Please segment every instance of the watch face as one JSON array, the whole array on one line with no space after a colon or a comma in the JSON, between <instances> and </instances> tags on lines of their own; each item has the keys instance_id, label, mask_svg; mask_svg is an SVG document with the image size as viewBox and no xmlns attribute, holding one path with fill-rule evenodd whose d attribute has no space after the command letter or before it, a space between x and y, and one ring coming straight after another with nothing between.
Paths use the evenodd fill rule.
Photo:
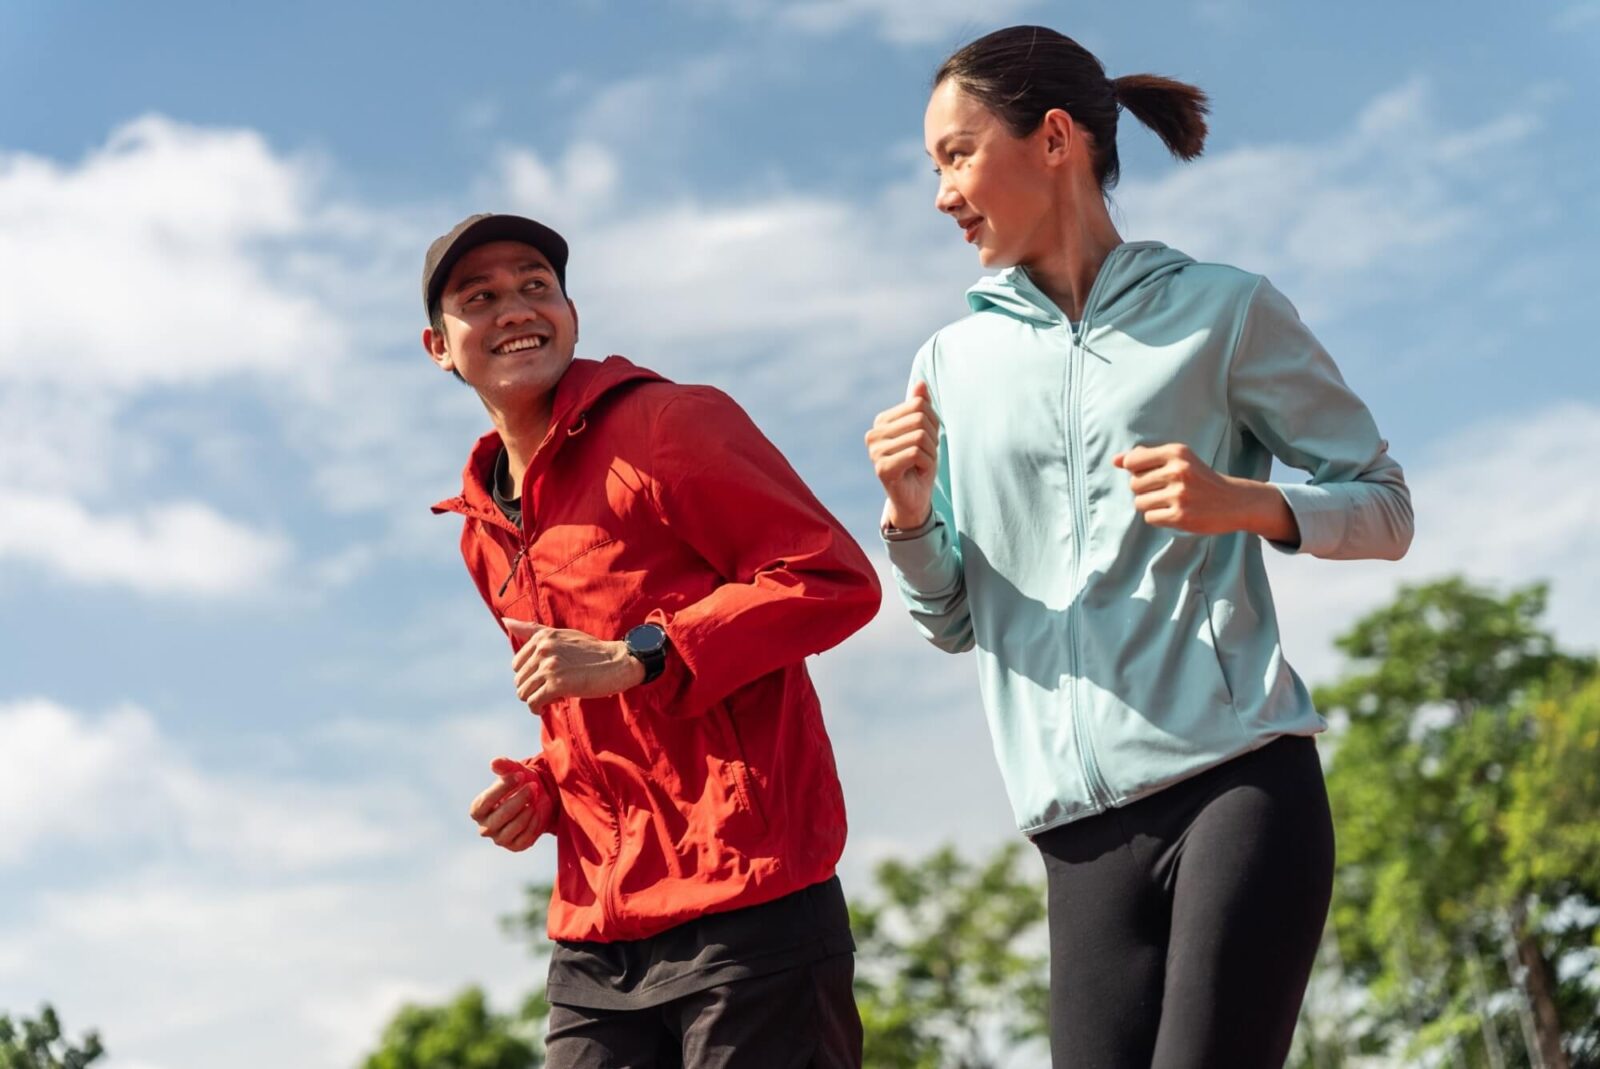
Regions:
<instances>
[{"instance_id":1,"label":"watch face","mask_svg":"<svg viewBox=\"0 0 1600 1069\"><path fill-rule=\"evenodd\" d=\"M667 643L666 631L657 624L648 623L636 626L627 633L625 641L630 650L641 654L648 655L661 652Z\"/></svg>"}]
</instances>

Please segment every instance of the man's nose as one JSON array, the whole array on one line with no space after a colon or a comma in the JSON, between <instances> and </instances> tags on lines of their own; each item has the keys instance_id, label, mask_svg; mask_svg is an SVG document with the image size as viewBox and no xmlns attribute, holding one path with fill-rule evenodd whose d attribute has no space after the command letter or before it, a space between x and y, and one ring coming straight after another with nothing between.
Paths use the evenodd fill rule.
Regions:
<instances>
[{"instance_id":1,"label":"man's nose","mask_svg":"<svg viewBox=\"0 0 1600 1069\"><path fill-rule=\"evenodd\" d=\"M531 321L539 317L539 311L535 302L527 295L517 291L502 300L496 317L497 325L507 326Z\"/></svg>"}]
</instances>

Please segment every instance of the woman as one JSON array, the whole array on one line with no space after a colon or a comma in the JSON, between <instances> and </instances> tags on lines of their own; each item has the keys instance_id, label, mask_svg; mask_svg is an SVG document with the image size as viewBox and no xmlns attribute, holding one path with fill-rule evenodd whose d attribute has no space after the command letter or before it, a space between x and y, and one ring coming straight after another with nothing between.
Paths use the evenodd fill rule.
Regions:
<instances>
[{"instance_id":1,"label":"woman","mask_svg":"<svg viewBox=\"0 0 1600 1069\"><path fill-rule=\"evenodd\" d=\"M1108 80L1099 61L1072 40L1042 27L1015 27L991 34L954 53L939 70L925 117L926 142L940 178L936 208L953 218L986 267L1005 268L968 290L971 315L937 332L915 356L909 400L880 414L866 440L887 497L883 531L902 595L924 636L948 652L977 649L983 700L1011 803L1046 862L1051 952L1051 1049L1056 1067L1282 1066L1327 914L1334 840L1313 734L1326 727L1281 651L1261 546L1337 559L1402 557L1413 533L1409 492L1370 415L1284 297L1259 275L1196 260L1156 242L1123 242L1108 214L1105 195L1118 178L1116 119L1126 108L1185 160L1202 151L1207 100L1197 88L1148 74ZM1273 456L1312 475L1305 486L1268 483Z\"/></svg>"}]
</instances>

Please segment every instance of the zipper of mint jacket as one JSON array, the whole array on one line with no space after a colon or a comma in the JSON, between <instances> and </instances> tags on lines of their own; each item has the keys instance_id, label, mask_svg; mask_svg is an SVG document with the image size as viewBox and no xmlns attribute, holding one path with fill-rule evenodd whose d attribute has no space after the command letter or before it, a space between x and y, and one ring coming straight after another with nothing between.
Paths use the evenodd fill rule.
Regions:
<instances>
[{"instance_id":1,"label":"zipper of mint jacket","mask_svg":"<svg viewBox=\"0 0 1600 1069\"><path fill-rule=\"evenodd\" d=\"M1080 322L1075 328L1067 315L1062 312L1062 327L1070 340L1067 375L1068 381L1067 431L1068 445L1068 490L1073 509L1072 566L1072 589L1077 592L1069 604L1068 623L1069 655L1069 707L1083 775L1096 809L1110 808L1112 793L1099 767L1091 731L1084 716L1088 703L1082 700L1082 655L1079 631L1083 542L1089 532L1089 519L1086 501L1088 481L1082 439L1082 366L1085 355L1080 342L1087 335L1102 282L1109 274L1103 263L1086 300Z\"/></svg>"}]
</instances>

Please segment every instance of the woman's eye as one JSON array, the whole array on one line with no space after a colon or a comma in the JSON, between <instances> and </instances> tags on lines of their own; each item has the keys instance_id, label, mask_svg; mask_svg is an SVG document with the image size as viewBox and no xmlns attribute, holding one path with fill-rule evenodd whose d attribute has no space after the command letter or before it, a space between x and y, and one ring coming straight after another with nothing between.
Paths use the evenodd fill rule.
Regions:
<instances>
[{"instance_id":1,"label":"woman's eye","mask_svg":"<svg viewBox=\"0 0 1600 1069\"><path fill-rule=\"evenodd\" d=\"M469 296L466 303L481 303L482 300L487 300L491 295L489 291L478 291Z\"/></svg>"}]
</instances>

